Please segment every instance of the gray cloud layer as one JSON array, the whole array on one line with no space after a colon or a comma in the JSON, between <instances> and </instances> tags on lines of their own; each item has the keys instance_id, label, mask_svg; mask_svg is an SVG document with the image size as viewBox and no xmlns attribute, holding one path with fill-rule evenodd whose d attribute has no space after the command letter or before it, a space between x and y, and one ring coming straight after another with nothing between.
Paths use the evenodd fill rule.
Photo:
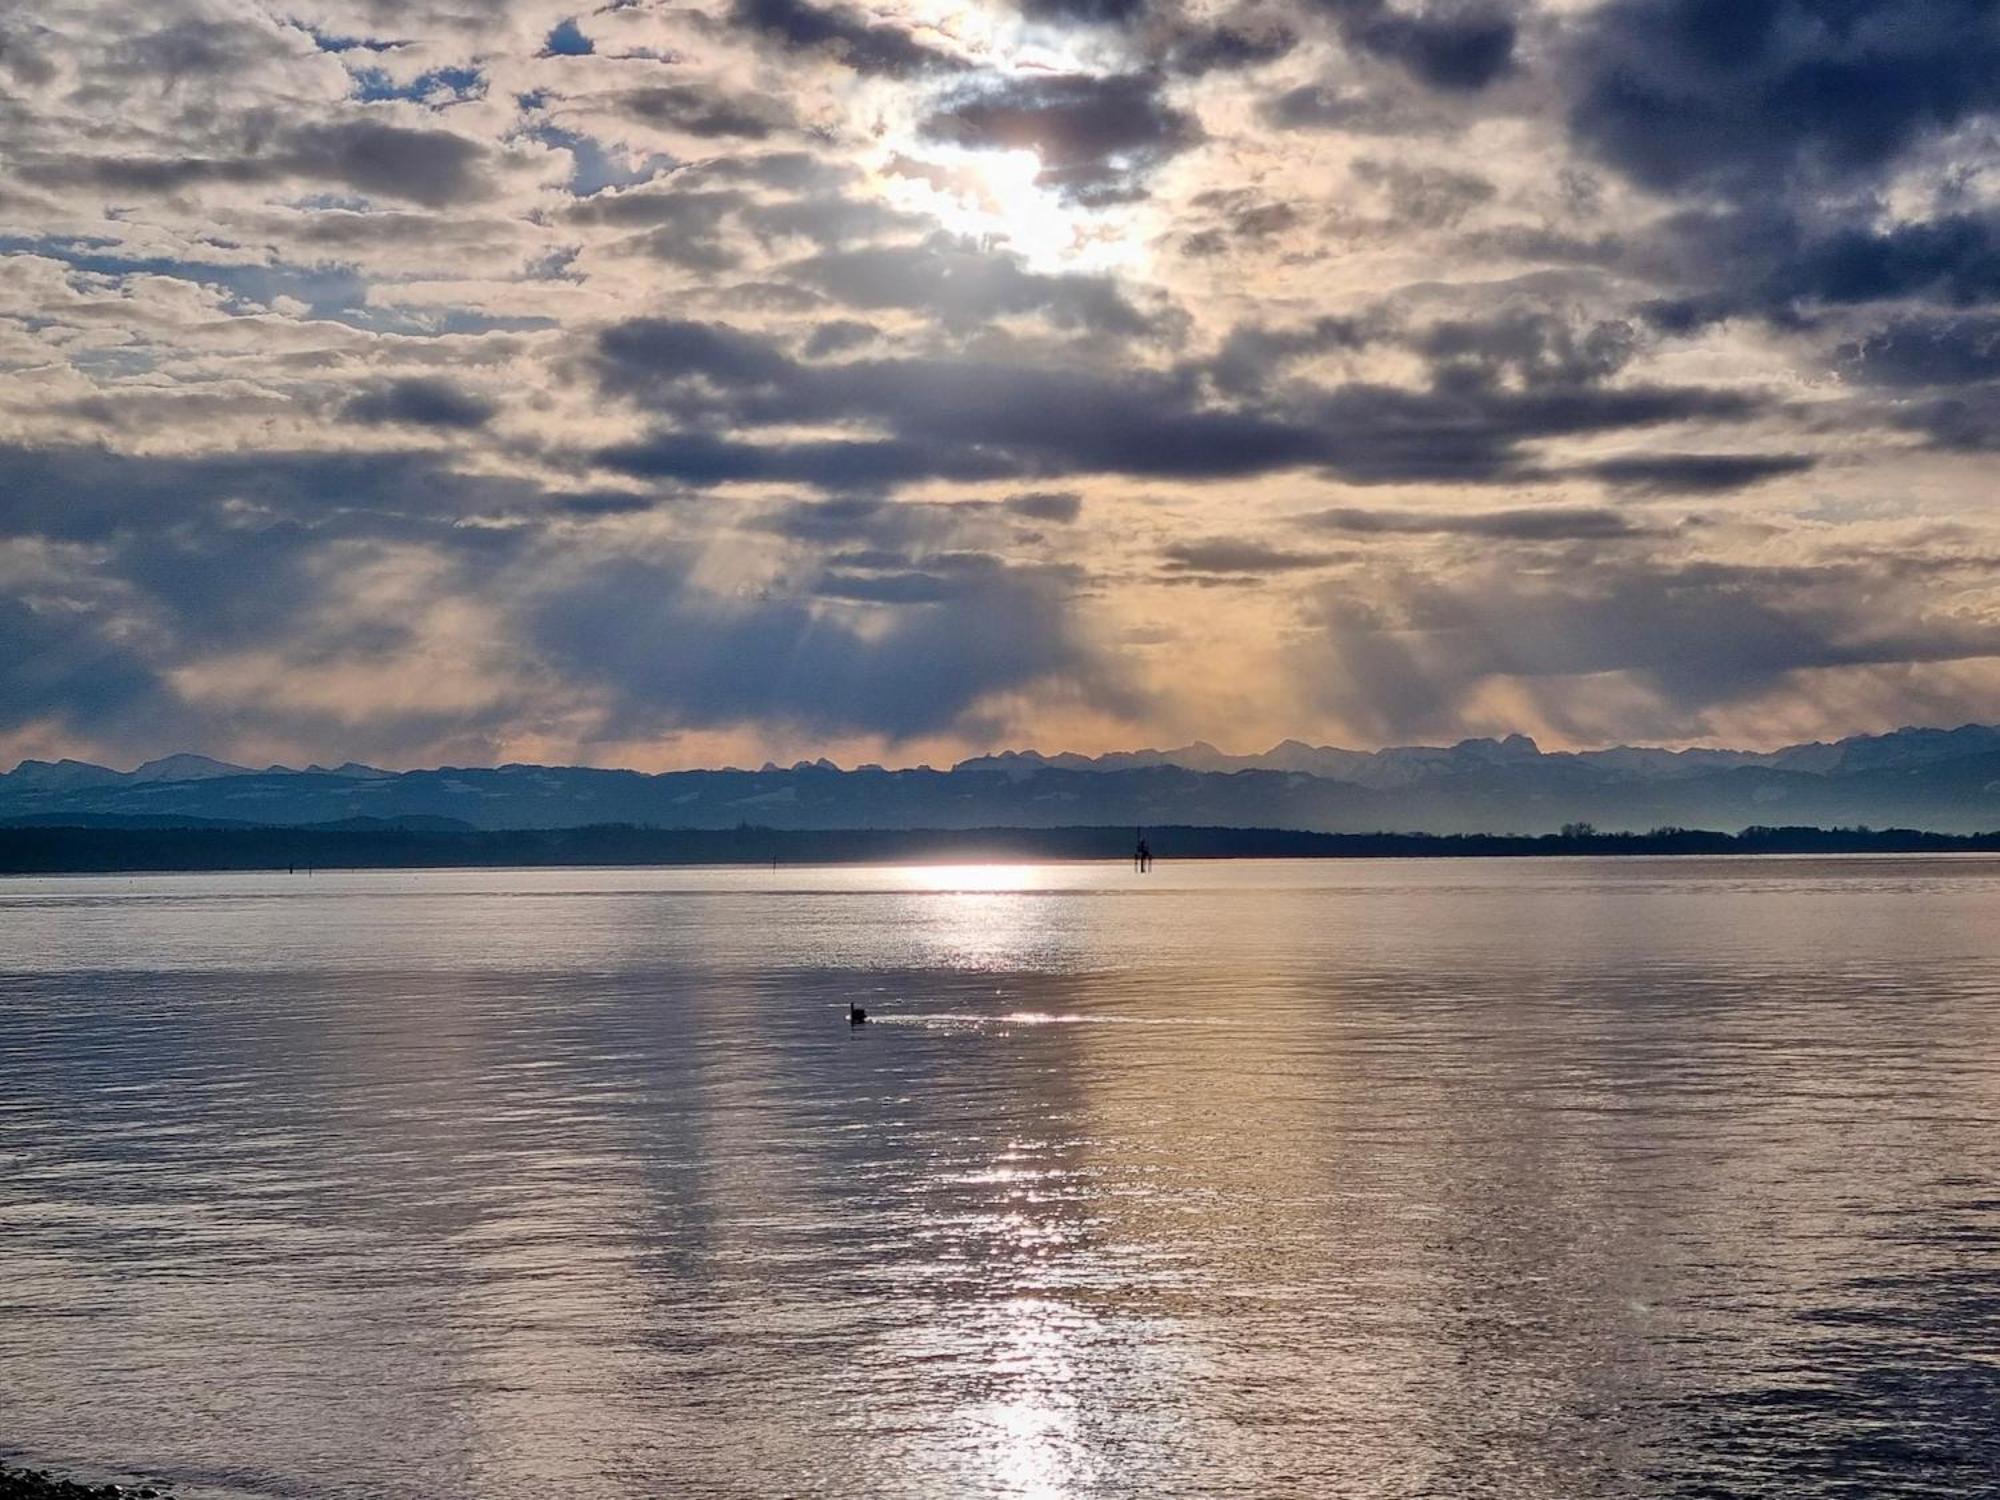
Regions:
<instances>
[{"instance_id":1,"label":"gray cloud layer","mask_svg":"<svg viewBox=\"0 0 2000 1500\"><path fill-rule=\"evenodd\" d=\"M531 0L386 8L313 0L280 16L230 0L92 1L0 23L0 751L412 757L574 755L652 759L843 744L873 753L1071 734L1113 742L1219 732L1361 738L1527 729L1558 739L1800 736L1987 711L1999 681L1984 468L2000 445L2000 4L1990 0L1611 0L1593 7L1435 0L1283 0L1212 8L1106 0L999 0L959 15L802 0L570 12Z\"/></svg>"}]
</instances>

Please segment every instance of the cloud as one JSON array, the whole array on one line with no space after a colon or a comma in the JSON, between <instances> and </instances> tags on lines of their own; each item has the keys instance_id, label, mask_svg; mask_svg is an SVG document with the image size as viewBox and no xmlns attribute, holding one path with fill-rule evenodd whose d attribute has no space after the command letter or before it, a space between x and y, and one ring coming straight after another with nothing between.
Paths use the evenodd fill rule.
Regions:
<instances>
[{"instance_id":1,"label":"cloud","mask_svg":"<svg viewBox=\"0 0 2000 1500\"><path fill-rule=\"evenodd\" d=\"M1512 16L1493 6L1429 3L1414 11L1396 8L1386 0L1318 0L1338 21L1342 35L1351 47L1365 54L1398 64L1427 86L1447 91L1479 91L1512 70L1518 30Z\"/></svg>"},{"instance_id":2,"label":"cloud","mask_svg":"<svg viewBox=\"0 0 2000 1500\"><path fill-rule=\"evenodd\" d=\"M1535 309L1466 320L1446 320L1433 324L1412 340L1412 345L1442 377L1453 382L1510 383L1531 390L1590 384L1604 381L1624 368L1636 353L1636 330L1627 322L1600 322L1583 329L1561 316Z\"/></svg>"},{"instance_id":3,"label":"cloud","mask_svg":"<svg viewBox=\"0 0 2000 1500\"><path fill-rule=\"evenodd\" d=\"M1254 395L1279 378L1297 360L1331 352L1358 351L1382 339L1389 330L1382 320L1366 316L1325 316L1303 326L1285 328L1239 325L1231 330L1208 365L1207 374L1221 390L1237 396Z\"/></svg>"},{"instance_id":4,"label":"cloud","mask_svg":"<svg viewBox=\"0 0 2000 1500\"><path fill-rule=\"evenodd\" d=\"M1013 514L1036 520L1066 525L1075 523L1080 517L1083 507L1083 497L1073 492L1036 491L1020 493L1006 497L1002 502L1004 509Z\"/></svg>"},{"instance_id":5,"label":"cloud","mask_svg":"<svg viewBox=\"0 0 2000 1500\"><path fill-rule=\"evenodd\" d=\"M1328 708L1384 737L1422 736L1459 724L1473 697L1505 685L1557 715L1622 688L1649 703L1664 732L1698 733L1703 713L1786 690L1802 674L1972 660L2000 655L2000 624L1950 614L1926 599L1926 586L1876 564L1766 567L1714 561L1596 554L1591 568L1529 572L1489 562L1446 573L1402 570L1371 598L1358 598L1343 586L1330 586L1318 596L1319 639L1295 663L1302 679Z\"/></svg>"},{"instance_id":6,"label":"cloud","mask_svg":"<svg viewBox=\"0 0 2000 1500\"><path fill-rule=\"evenodd\" d=\"M1020 257L940 238L920 246L883 246L828 252L785 268L787 277L824 292L846 306L870 310L901 308L928 312L949 325L977 324L1006 315L1040 312L1060 328L1084 327L1103 333L1131 336L1147 333L1154 326L1108 277L1079 275L1053 276L1026 271Z\"/></svg>"},{"instance_id":7,"label":"cloud","mask_svg":"<svg viewBox=\"0 0 2000 1500\"><path fill-rule=\"evenodd\" d=\"M1804 454L1651 454L1600 461L1584 467L1583 472L1614 486L1649 495L1705 495L1729 493L1779 477L1806 472L1816 466L1816 457Z\"/></svg>"},{"instance_id":8,"label":"cloud","mask_svg":"<svg viewBox=\"0 0 2000 1500\"><path fill-rule=\"evenodd\" d=\"M1148 0L1019 0L1020 11L1031 19L1077 25L1119 25L1129 22L1145 12Z\"/></svg>"},{"instance_id":9,"label":"cloud","mask_svg":"<svg viewBox=\"0 0 2000 1500\"><path fill-rule=\"evenodd\" d=\"M1291 24L1280 14L1247 12L1212 25L1186 24L1172 33L1163 49L1166 67L1176 73L1195 77L1260 67L1291 54L1301 38Z\"/></svg>"},{"instance_id":10,"label":"cloud","mask_svg":"<svg viewBox=\"0 0 2000 1500\"><path fill-rule=\"evenodd\" d=\"M2000 106L2000 36L1989 0L1882 0L1863 6L1829 5L1820 0L1613 0L1592 13L1579 40L1581 83L1570 123L1580 139L1606 160L1648 187L1667 190L1705 189L1744 199L1874 172L1923 141Z\"/></svg>"},{"instance_id":11,"label":"cloud","mask_svg":"<svg viewBox=\"0 0 2000 1500\"><path fill-rule=\"evenodd\" d=\"M864 575L836 570L820 579L818 593L856 602L851 609L798 597L717 597L693 584L684 559L619 560L598 563L533 604L533 638L564 671L613 693L612 734L650 733L664 726L783 723L822 733L864 730L897 740L952 727L988 696L1051 678L1065 678L1115 703L1133 701L1093 661L1064 604L1066 580L993 562L940 571Z\"/></svg>"},{"instance_id":12,"label":"cloud","mask_svg":"<svg viewBox=\"0 0 2000 1500\"><path fill-rule=\"evenodd\" d=\"M1316 467L1358 484L1434 479L1487 484L1522 476L1522 444L1542 439L1695 420L1734 421L1758 411L1759 400L1733 391L1635 385L1612 389L1559 386L1537 376L1525 391L1483 381L1420 391L1359 383L1293 393L1267 410L1207 404L1197 370L1105 372L995 360L938 358L868 359L823 368L793 362L771 342L724 327L656 319L629 321L601 335L596 373L604 388L679 419L759 427L866 421L895 435L888 438L752 444L676 430L600 452L599 460L624 472L656 474L699 485L756 480L842 485L1106 473L1204 480Z\"/></svg>"},{"instance_id":13,"label":"cloud","mask_svg":"<svg viewBox=\"0 0 2000 1500\"><path fill-rule=\"evenodd\" d=\"M498 410L492 402L466 392L447 380L416 377L396 380L351 398L339 409L342 420L369 425L399 424L438 429L472 430L488 423Z\"/></svg>"},{"instance_id":14,"label":"cloud","mask_svg":"<svg viewBox=\"0 0 2000 1500\"><path fill-rule=\"evenodd\" d=\"M56 720L83 734L97 733L159 710L165 695L161 680L142 655L117 639L116 619L100 608L80 614L73 601L0 597L0 696L0 731L14 730L41 720Z\"/></svg>"},{"instance_id":15,"label":"cloud","mask_svg":"<svg viewBox=\"0 0 2000 1500\"><path fill-rule=\"evenodd\" d=\"M268 141L241 140L239 154L150 156L75 154L28 160L19 170L27 181L65 188L83 182L114 192L168 194L207 184L246 185L315 178L370 193L436 208L480 200L494 193L490 147L447 130L413 128L360 117L333 123L297 126Z\"/></svg>"},{"instance_id":16,"label":"cloud","mask_svg":"<svg viewBox=\"0 0 2000 1500\"><path fill-rule=\"evenodd\" d=\"M483 169L489 154L486 146L446 130L414 129L363 118L335 124L302 128L294 136L284 164L296 173L331 177L366 192L403 198L434 207L471 201L492 191Z\"/></svg>"},{"instance_id":17,"label":"cloud","mask_svg":"<svg viewBox=\"0 0 2000 1500\"><path fill-rule=\"evenodd\" d=\"M922 132L930 139L970 149L1033 150L1042 163L1038 181L1079 204L1106 205L1143 196L1145 179L1160 165L1201 141L1201 129L1193 116L1165 102L1161 77L1143 72L1102 76L1072 73L974 81L959 88L925 118Z\"/></svg>"},{"instance_id":18,"label":"cloud","mask_svg":"<svg viewBox=\"0 0 2000 1500\"><path fill-rule=\"evenodd\" d=\"M1924 434L1936 449L1969 453L2000 452L2000 380L1986 385L1969 387L1959 394L1908 403L1896 409L1892 418L1895 426Z\"/></svg>"},{"instance_id":19,"label":"cloud","mask_svg":"<svg viewBox=\"0 0 2000 1500\"><path fill-rule=\"evenodd\" d=\"M1780 263L1764 291L1767 302L1781 306L1805 300L1846 305L1918 296L1959 306L1989 300L2000 294L2000 231L1991 217L1958 214L1924 222L1896 224L1884 230L1851 226L1807 241Z\"/></svg>"},{"instance_id":20,"label":"cloud","mask_svg":"<svg viewBox=\"0 0 2000 1500\"><path fill-rule=\"evenodd\" d=\"M220 755L362 753L483 755L492 746L665 760L823 735L1096 736L1182 734L1360 736L1427 718L1444 732L1539 728L1579 737L1785 716L1789 734L1834 733L1967 697L1956 667L1895 643L1971 640L2000 595L1970 563L1919 587L1890 560L1994 555L1980 463L2000 449L2000 73L1995 8L1982 0L1214 0L1027 0L965 13L845 0L731 0L719 8L453 0L287 15L218 0L78 0L0 17L0 219L31 228L0 242L0 652L13 652L14 745L92 744L189 733ZM772 677L795 650L828 676L764 698L632 651L613 670L588 667L589 586L610 579L636 619L736 643L736 675ZM1310 615L1380 672L1317 656L1324 694L1285 675L1299 621ZM859 677L917 662L922 620L941 632L929 711ZM1698 663L1684 689L1614 620L1601 583ZM1535 634L1537 618L1602 644L1603 669L1529 672L1521 662L1569 660ZM1515 648L1435 625L1454 598ZM1711 615L1746 632L1737 659L1694 625ZM1413 706L1400 706L1397 651L1413 653Z\"/></svg>"},{"instance_id":21,"label":"cloud","mask_svg":"<svg viewBox=\"0 0 2000 1500\"><path fill-rule=\"evenodd\" d=\"M675 83L627 90L617 98L616 107L624 114L648 124L666 127L700 139L723 138L762 140L793 127L790 111L777 99L757 94L725 95L710 87L691 83Z\"/></svg>"},{"instance_id":22,"label":"cloud","mask_svg":"<svg viewBox=\"0 0 2000 1500\"><path fill-rule=\"evenodd\" d=\"M1166 569L1170 573L1213 575L1257 575L1305 570L1324 566L1329 560L1325 554L1278 547L1248 539L1218 537L1171 543L1162 550Z\"/></svg>"},{"instance_id":23,"label":"cloud","mask_svg":"<svg viewBox=\"0 0 2000 1500\"><path fill-rule=\"evenodd\" d=\"M830 491L889 488L932 479L977 481L1018 477L1022 465L1010 458L945 443L898 439L850 440L834 439L750 444L699 432L666 432L641 441L609 446L595 453L596 462L624 474L672 480L700 488L732 483L776 483L809 485Z\"/></svg>"},{"instance_id":24,"label":"cloud","mask_svg":"<svg viewBox=\"0 0 2000 1500\"><path fill-rule=\"evenodd\" d=\"M708 546L731 544L714 525L690 540L638 549L589 539L591 524L617 525L626 507L495 479L455 475L431 457L201 461L117 459L81 450L52 456L0 452L0 479L27 503L5 512L13 536L45 538L58 520L94 548L75 576L0 602L6 700L0 730L53 719L80 733L143 747L150 735L226 710L243 731L267 721L380 747L503 741L531 700L584 712L608 735L758 719L814 730L904 736L951 727L989 695L1056 680L1114 707L1138 702L1080 628L1072 604L1075 570L1019 563L952 542L979 513L856 501L799 508L781 532L797 566L746 592L712 587L695 567ZM431 707L394 686L439 654ZM115 502L79 516L78 508L108 490ZM466 516L512 521L505 527L459 525ZM897 539L855 552L852 536ZM0 571L19 545L0 538Z\"/></svg>"},{"instance_id":25,"label":"cloud","mask_svg":"<svg viewBox=\"0 0 2000 1500\"><path fill-rule=\"evenodd\" d=\"M896 78L922 73L955 71L964 65L958 58L916 40L910 31L889 23L869 20L842 6L818 7L796 0L738 0L731 14L736 23L794 49L821 54L861 73Z\"/></svg>"},{"instance_id":26,"label":"cloud","mask_svg":"<svg viewBox=\"0 0 2000 1500\"><path fill-rule=\"evenodd\" d=\"M1308 526L1353 535L1431 535L1466 536L1531 542L1621 539L1644 535L1647 530L1620 512L1598 507L1572 506L1545 506L1474 512L1443 513L1340 507L1325 509L1301 518Z\"/></svg>"},{"instance_id":27,"label":"cloud","mask_svg":"<svg viewBox=\"0 0 2000 1500\"><path fill-rule=\"evenodd\" d=\"M1953 385L2000 380L2000 314L1971 314L1960 316L1899 318L1839 350L1838 358L1846 368L1868 383L1894 387Z\"/></svg>"},{"instance_id":28,"label":"cloud","mask_svg":"<svg viewBox=\"0 0 2000 1500\"><path fill-rule=\"evenodd\" d=\"M815 325L802 348L807 358L818 359L841 354L874 342L880 337L880 330L868 323L850 319L837 319Z\"/></svg>"},{"instance_id":29,"label":"cloud","mask_svg":"<svg viewBox=\"0 0 2000 1500\"><path fill-rule=\"evenodd\" d=\"M1356 160L1350 169L1357 180L1381 190L1388 201L1392 223L1432 229L1455 227L1469 212L1493 200L1497 191L1488 179L1478 174L1440 167L1417 165L1368 157Z\"/></svg>"}]
</instances>

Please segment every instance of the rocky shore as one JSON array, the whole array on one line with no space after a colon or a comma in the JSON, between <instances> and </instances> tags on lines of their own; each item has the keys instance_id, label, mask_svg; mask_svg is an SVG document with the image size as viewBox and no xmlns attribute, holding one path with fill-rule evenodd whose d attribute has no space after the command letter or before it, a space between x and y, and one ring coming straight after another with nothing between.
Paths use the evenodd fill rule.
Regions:
<instances>
[{"instance_id":1,"label":"rocky shore","mask_svg":"<svg viewBox=\"0 0 2000 1500\"><path fill-rule=\"evenodd\" d=\"M114 1484L93 1485L56 1476L44 1471L29 1468L0 1465L0 1500L174 1500L167 1489L155 1485L125 1486Z\"/></svg>"}]
</instances>

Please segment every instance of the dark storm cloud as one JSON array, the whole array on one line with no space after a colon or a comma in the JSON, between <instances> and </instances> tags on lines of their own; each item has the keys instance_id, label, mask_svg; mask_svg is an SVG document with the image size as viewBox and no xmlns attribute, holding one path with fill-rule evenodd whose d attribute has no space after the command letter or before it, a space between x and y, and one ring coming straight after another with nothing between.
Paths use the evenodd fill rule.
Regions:
<instances>
[{"instance_id":1,"label":"dark storm cloud","mask_svg":"<svg viewBox=\"0 0 2000 1500\"><path fill-rule=\"evenodd\" d=\"M1964 384L2000 380L2000 315L1982 313L1940 318L1899 318L1839 352L1840 363L1868 383L1897 387Z\"/></svg>"},{"instance_id":2,"label":"dark storm cloud","mask_svg":"<svg viewBox=\"0 0 2000 1500\"><path fill-rule=\"evenodd\" d=\"M1640 310L1655 328L1679 336L1732 316L1749 314L1787 326L1809 329L1824 309L1909 300L1961 307L2000 298L2000 222L1985 214L1945 214L1933 219L1878 225L1873 207L1848 205L1808 196L1793 203L1777 196L1766 202L1720 209L1692 209L1668 217L1650 236L1649 256L1658 258L1662 275L1679 280L1686 290L1650 301ZM1838 223L1841 211L1853 212L1862 222Z\"/></svg>"},{"instance_id":3,"label":"dark storm cloud","mask_svg":"<svg viewBox=\"0 0 2000 1500\"><path fill-rule=\"evenodd\" d=\"M770 38L793 50L821 53L860 73L893 77L956 70L965 66L959 59L916 40L907 30L888 23L869 20L842 6L815 6L800 0L737 0L731 15L736 24Z\"/></svg>"},{"instance_id":4,"label":"dark storm cloud","mask_svg":"<svg viewBox=\"0 0 2000 1500\"><path fill-rule=\"evenodd\" d=\"M1740 313L1807 328L1822 309L1914 300L1963 308L2000 298L2000 224L1950 190L1991 147L1966 140L1958 163L1926 156L1951 135L2000 112L2000 5L1982 0L1615 0L1586 18L1570 56L1578 90L1570 127L1583 146L1640 184L1699 203L1665 222L1655 237L1683 286L1645 309L1654 326L1676 335ZM1938 184L1929 205L1886 211L1891 175L1921 161Z\"/></svg>"},{"instance_id":5,"label":"dark storm cloud","mask_svg":"<svg viewBox=\"0 0 2000 1500\"><path fill-rule=\"evenodd\" d=\"M402 424L439 429L471 430L487 424L498 410L493 403L459 388L449 381L436 378L408 378L392 381L349 399L339 411L345 421L369 425Z\"/></svg>"},{"instance_id":6,"label":"dark storm cloud","mask_svg":"<svg viewBox=\"0 0 2000 1500\"><path fill-rule=\"evenodd\" d=\"M1299 659L1302 680L1324 705L1386 737L1433 733L1455 724L1470 697L1496 678L1532 684L1621 673L1649 689L1680 719L1714 705L1750 701L1813 669L1969 660L2000 654L2000 627L1932 609L1918 588L1875 566L1760 567L1598 554L1590 567L1530 572L1498 565L1453 574L1409 571L1383 579L1382 593L1359 597L1334 588L1320 594L1321 641Z\"/></svg>"},{"instance_id":7,"label":"dark storm cloud","mask_svg":"<svg viewBox=\"0 0 2000 1500\"><path fill-rule=\"evenodd\" d=\"M1990 217L1951 215L1933 221L1898 224L1885 230L1850 228L1808 239L1778 267L1766 289L1766 301L1779 306L1801 301L1849 304L1915 297L1958 305L1987 301L2000 295L2000 226Z\"/></svg>"},{"instance_id":8,"label":"dark storm cloud","mask_svg":"<svg viewBox=\"0 0 2000 1500\"><path fill-rule=\"evenodd\" d=\"M1043 478L1090 471L1205 480L1315 466L1358 484L1432 479L1495 483L1523 472L1522 444L1542 439L1699 419L1734 421L1760 410L1760 400L1738 392L1637 384L1603 389L1538 382L1518 391L1474 379L1417 390L1362 384L1293 392L1267 410L1209 405L1202 370L1098 372L1080 368L939 357L850 361L833 367L793 362L773 341L715 325L639 318L602 334L596 372L604 388L668 415L740 428L862 421L889 431L891 438L764 445L685 430L606 450L599 458L613 468L707 485L743 480L779 480L837 486L934 478Z\"/></svg>"},{"instance_id":9,"label":"dark storm cloud","mask_svg":"<svg viewBox=\"0 0 2000 1500\"><path fill-rule=\"evenodd\" d=\"M1892 320L1887 326L1838 351L1837 363L1860 384L1891 393L1896 398L1886 413L1892 426L1924 435L1935 449L1972 453L2000 451L2000 314L1972 313L1956 316L1914 316Z\"/></svg>"},{"instance_id":10,"label":"dark storm cloud","mask_svg":"<svg viewBox=\"0 0 2000 1500\"><path fill-rule=\"evenodd\" d=\"M1631 177L1656 189L1707 188L1743 198L1768 193L1801 181L1836 181L1879 169L1922 139L2000 108L2000 10L1989 0L1615 0L1588 17L1581 47L1582 82L1571 125L1582 140Z\"/></svg>"},{"instance_id":11,"label":"dark storm cloud","mask_svg":"<svg viewBox=\"0 0 2000 1500\"><path fill-rule=\"evenodd\" d=\"M1074 632L1065 600L1067 578L997 564L945 572L885 574L876 594L903 597L858 605L855 614L799 596L718 601L690 587L685 562L606 561L533 605L531 635L547 657L584 684L603 684L615 694L614 731L645 734L665 727L753 722L794 725L821 732L863 730L900 738L951 728L985 695L1056 676L1082 682L1111 705L1130 705L1130 696L1105 679ZM846 596L867 590L856 574Z\"/></svg>"},{"instance_id":12,"label":"dark storm cloud","mask_svg":"<svg viewBox=\"0 0 2000 1500\"><path fill-rule=\"evenodd\" d=\"M1333 14L1348 45L1359 52L1399 65L1424 84L1438 90L1476 92L1490 85L1513 68L1518 27L1510 15L1494 5L1443 3L1433 0L1416 8L1402 8L1383 0L1314 0L1322 8Z\"/></svg>"},{"instance_id":13,"label":"dark storm cloud","mask_svg":"<svg viewBox=\"0 0 2000 1500\"><path fill-rule=\"evenodd\" d=\"M31 597L0 597L0 730L9 730L50 718L89 733L134 715L157 712L166 692L157 672L120 636L115 617L105 608L80 610L73 599L44 603Z\"/></svg>"},{"instance_id":14,"label":"dark storm cloud","mask_svg":"<svg viewBox=\"0 0 2000 1500\"><path fill-rule=\"evenodd\" d=\"M925 119L922 130L929 138L970 149L1033 149L1043 165L1037 181L1079 204L1102 205L1143 197L1145 179L1156 167L1199 142L1202 133L1195 119L1162 99L1163 78L1150 72L1107 76L1064 74L987 80L959 89Z\"/></svg>"},{"instance_id":15,"label":"dark storm cloud","mask_svg":"<svg viewBox=\"0 0 2000 1500\"><path fill-rule=\"evenodd\" d=\"M1651 454L1643 456L1608 460L1584 466L1581 472L1613 486L1645 495L1713 495L1733 492L1779 477L1807 472L1816 466L1815 457L1799 454Z\"/></svg>"},{"instance_id":16,"label":"dark storm cloud","mask_svg":"<svg viewBox=\"0 0 2000 1500\"><path fill-rule=\"evenodd\" d=\"M1898 427L1924 434L1933 446L1942 450L1972 453L2000 452L2000 383L1966 389L1962 394L1911 403L1897 412L1893 420Z\"/></svg>"},{"instance_id":17,"label":"dark storm cloud","mask_svg":"<svg viewBox=\"0 0 2000 1500\"><path fill-rule=\"evenodd\" d=\"M1550 506L1465 513L1442 513L1342 507L1323 510L1302 519L1311 527L1353 535L1434 535L1478 537L1530 542L1621 539L1646 534L1644 529L1619 512L1598 507Z\"/></svg>"}]
</instances>

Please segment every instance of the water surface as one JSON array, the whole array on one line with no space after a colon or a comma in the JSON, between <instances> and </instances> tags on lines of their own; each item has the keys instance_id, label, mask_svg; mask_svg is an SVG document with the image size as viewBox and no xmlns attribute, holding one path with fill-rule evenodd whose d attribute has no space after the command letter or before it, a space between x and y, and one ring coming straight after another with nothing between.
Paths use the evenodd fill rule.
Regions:
<instances>
[{"instance_id":1,"label":"water surface","mask_svg":"<svg viewBox=\"0 0 2000 1500\"><path fill-rule=\"evenodd\" d=\"M43 1462L169 1473L187 1492L309 1497L950 1496L1759 1497L1992 1495L2000 1475L2000 861L1857 859L1335 862L884 870L512 871L47 879L0 881L0 1446Z\"/></svg>"}]
</instances>

